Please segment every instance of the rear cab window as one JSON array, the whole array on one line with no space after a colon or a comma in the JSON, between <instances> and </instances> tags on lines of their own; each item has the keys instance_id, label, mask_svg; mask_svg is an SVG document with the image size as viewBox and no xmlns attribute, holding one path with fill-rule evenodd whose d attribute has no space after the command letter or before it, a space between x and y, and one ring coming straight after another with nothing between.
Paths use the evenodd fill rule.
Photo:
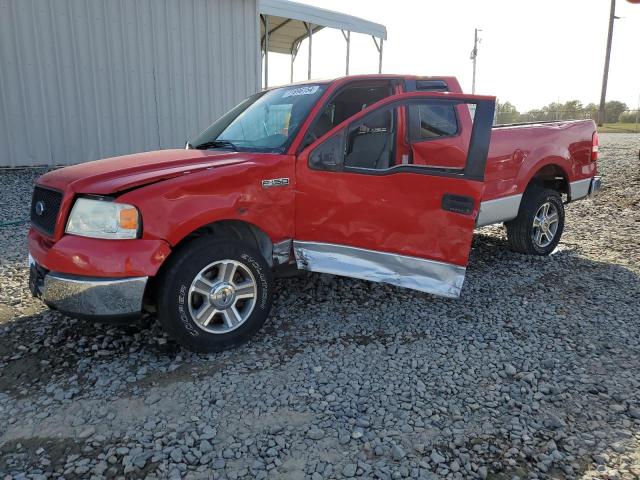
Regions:
<instances>
[{"instance_id":1,"label":"rear cab window","mask_svg":"<svg viewBox=\"0 0 640 480\"><path fill-rule=\"evenodd\" d=\"M410 131L410 141L414 141L428 140L452 136L458 134L459 126L455 106L451 105L439 106L441 105L414 105L409 107L408 111Z\"/></svg>"},{"instance_id":2,"label":"rear cab window","mask_svg":"<svg viewBox=\"0 0 640 480\"><path fill-rule=\"evenodd\" d=\"M464 146L468 145L470 130L465 132L463 118L471 120L470 109L476 105L423 105L411 105L406 112L408 131L407 139L413 153L410 163L425 166L453 170L463 170L465 163ZM430 92L446 92L450 91L448 84L443 80L433 79L429 80L414 80L405 82L405 89L409 91Z\"/></svg>"}]
</instances>

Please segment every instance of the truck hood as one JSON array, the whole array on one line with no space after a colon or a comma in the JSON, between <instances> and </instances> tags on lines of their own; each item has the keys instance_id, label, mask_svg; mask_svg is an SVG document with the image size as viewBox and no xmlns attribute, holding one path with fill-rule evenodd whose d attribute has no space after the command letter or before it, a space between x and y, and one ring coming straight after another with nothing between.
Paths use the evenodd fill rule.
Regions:
<instances>
[{"instance_id":1,"label":"truck hood","mask_svg":"<svg viewBox=\"0 0 640 480\"><path fill-rule=\"evenodd\" d=\"M203 150L184 150L174 149L147 152L88 162L48 172L38 180L38 184L61 190L71 190L77 193L108 195L201 170L246 162L250 159L250 153Z\"/></svg>"}]
</instances>

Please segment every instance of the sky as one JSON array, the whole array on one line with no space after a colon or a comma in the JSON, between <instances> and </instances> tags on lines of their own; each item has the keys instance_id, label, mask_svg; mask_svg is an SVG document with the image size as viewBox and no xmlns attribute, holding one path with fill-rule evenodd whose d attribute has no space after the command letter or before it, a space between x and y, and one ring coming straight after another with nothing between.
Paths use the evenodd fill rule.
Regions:
<instances>
[{"instance_id":1,"label":"sky","mask_svg":"<svg viewBox=\"0 0 640 480\"><path fill-rule=\"evenodd\" d=\"M471 93L472 63L469 57L473 46L474 27L482 29L477 61L476 93L497 96L501 102L510 101L522 112L558 101L579 100L585 103L599 103L611 0L301 0L296 1L361 17L385 25L388 36L383 52L383 73L426 75L454 75L459 79L465 92ZM622 18L615 21L607 100L622 100L632 109L638 108L640 92L640 4L634 5L625 0L617 0L616 14ZM344 75L346 42L339 30L325 29L313 36L312 78L331 78ZM354 33L351 37L350 73L377 73L378 54L371 37ZM270 53L270 85L287 84L290 80L290 56ZM305 40L295 61L294 81L306 80L307 75L307 44Z\"/></svg>"}]
</instances>

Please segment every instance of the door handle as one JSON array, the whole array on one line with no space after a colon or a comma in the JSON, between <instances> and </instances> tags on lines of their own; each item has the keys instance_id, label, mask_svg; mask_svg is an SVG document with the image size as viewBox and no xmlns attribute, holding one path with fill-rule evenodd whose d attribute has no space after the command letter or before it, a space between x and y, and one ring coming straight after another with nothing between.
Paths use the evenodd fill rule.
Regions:
<instances>
[{"instance_id":1,"label":"door handle","mask_svg":"<svg viewBox=\"0 0 640 480\"><path fill-rule=\"evenodd\" d=\"M474 208L474 199L471 197L452 194L444 194L442 198L441 207L444 210L467 215L472 215Z\"/></svg>"}]
</instances>

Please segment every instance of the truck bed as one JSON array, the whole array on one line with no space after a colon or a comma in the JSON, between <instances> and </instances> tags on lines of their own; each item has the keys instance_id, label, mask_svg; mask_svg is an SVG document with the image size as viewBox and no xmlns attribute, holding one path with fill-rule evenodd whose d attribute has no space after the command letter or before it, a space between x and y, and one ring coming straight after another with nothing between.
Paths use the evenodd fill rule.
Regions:
<instances>
[{"instance_id":1,"label":"truck bed","mask_svg":"<svg viewBox=\"0 0 640 480\"><path fill-rule=\"evenodd\" d=\"M595 162L591 162L592 137L595 131L595 123L590 120L538 122L498 125L493 126L486 172L486 183L483 201L523 193L532 175L538 170L546 165L557 165L564 173L564 177L572 182L595 176Z\"/></svg>"}]
</instances>

